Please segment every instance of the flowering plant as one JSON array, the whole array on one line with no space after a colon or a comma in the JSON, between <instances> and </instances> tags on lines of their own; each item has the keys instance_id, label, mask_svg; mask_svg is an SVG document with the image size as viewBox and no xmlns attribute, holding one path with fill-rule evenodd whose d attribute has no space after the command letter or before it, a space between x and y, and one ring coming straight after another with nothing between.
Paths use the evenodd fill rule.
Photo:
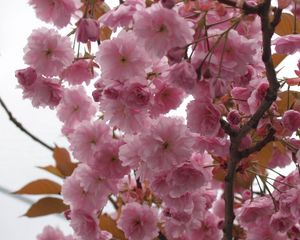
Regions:
<instances>
[{"instance_id":1,"label":"flowering plant","mask_svg":"<svg viewBox=\"0 0 300 240\"><path fill-rule=\"evenodd\" d=\"M52 27L33 30L24 49L24 61L29 67L16 71L16 76L24 97L31 100L34 107L48 107L57 112L57 116L63 123L62 131L70 143L70 150L77 163L71 161L67 150L56 147L53 151L57 165L43 168L65 180L62 186L45 180L29 184L17 193L32 193L33 185L48 186L43 193L61 194L63 199L42 199L52 203L52 210L45 213L63 212L74 231L74 236L64 236L60 230L47 226L37 239L67 239L90 240L118 239L141 240L161 239L180 240L209 239L300 239L299 157L300 141L294 136L299 136L300 118L299 93L292 87L299 84L299 78L280 78L275 68L289 54L295 53L300 49L298 32L297 5L285 0L278 0L278 7L271 6L271 0L255 1L209 0L205 1L179 0L165 0L157 1L131 0L121 1L117 7L111 9L103 0L30 0L29 4L35 9L37 17L58 29L72 27L71 31L65 36ZM293 164L296 169L286 176L276 170ZM27 216L44 215L39 212L34 214L35 205L28 211ZM172 110L184 109L180 117ZM294 14L283 12L284 7L290 9ZM271 45L275 45L273 56ZM294 72L299 76L299 68Z\"/></svg>"}]
</instances>

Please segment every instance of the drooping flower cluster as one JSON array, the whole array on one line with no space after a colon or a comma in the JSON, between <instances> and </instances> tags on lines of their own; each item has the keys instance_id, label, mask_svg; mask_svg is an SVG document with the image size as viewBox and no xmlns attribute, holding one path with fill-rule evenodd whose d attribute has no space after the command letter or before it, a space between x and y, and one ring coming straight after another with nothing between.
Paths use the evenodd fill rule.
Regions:
<instances>
[{"instance_id":1,"label":"drooping flower cluster","mask_svg":"<svg viewBox=\"0 0 300 240\"><path fill-rule=\"evenodd\" d=\"M224 226L226 194L224 184L234 149L233 144L238 145L237 154L245 156L234 170L235 177L233 198L236 218L234 232L236 239L298 239L300 234L299 222L300 214L298 191L300 179L295 171L286 177L268 178L268 168L283 168L293 162L300 167L299 140L293 138L295 134L299 135L300 119L299 94L294 91L280 89L277 99L270 92L269 74L264 67L264 62L269 62L262 50L263 35L261 31L260 16L213 1L156 1L130 0L122 1L118 7L109 10L104 2L99 0L78 2L74 0L30 1L39 18L60 28L65 27L70 21L71 16L76 15L76 22L68 37L64 37L54 29L41 28L33 31L24 50L24 61L29 67L15 71L24 98L30 98L34 107L49 107L57 111L57 116L63 124L62 131L70 143L70 149L78 164L71 176L66 178L62 187L62 199L71 208L65 213L74 231L74 239L87 240L112 239L117 234L130 240L150 240L163 236L169 240L222 239ZM289 54L298 51L298 35L288 34L273 41L276 53ZM104 213L109 199L117 212L108 217L118 231L108 232L104 222L107 217ZM68 239L58 230L47 228L37 239L54 236L58 239ZM232 143L233 137L239 136L238 132L250 123L254 123L237 142ZM299 78L282 79L281 85L299 85ZM183 110L185 118L171 117L178 108ZM75 58L69 37L73 39L78 51ZM265 112L261 106L274 98L269 108ZM279 1L280 8L288 7L290 1ZM238 8L243 8L244 3L239 1ZM92 82L92 88L84 88ZM257 121L253 116L261 116ZM273 130L277 133L269 137ZM294 72L299 76L299 69Z\"/></svg>"}]
</instances>

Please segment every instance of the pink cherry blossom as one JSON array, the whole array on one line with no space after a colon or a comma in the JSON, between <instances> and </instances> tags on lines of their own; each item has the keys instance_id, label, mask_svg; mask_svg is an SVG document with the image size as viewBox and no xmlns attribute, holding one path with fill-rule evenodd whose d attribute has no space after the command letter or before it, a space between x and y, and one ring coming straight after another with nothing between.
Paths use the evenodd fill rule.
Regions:
<instances>
[{"instance_id":1,"label":"pink cherry blossom","mask_svg":"<svg viewBox=\"0 0 300 240\"><path fill-rule=\"evenodd\" d=\"M151 114L155 116L162 114L168 113L170 110L178 108L184 98L184 93L181 88L179 88L170 84L164 83L157 85L154 98L154 103L151 110Z\"/></svg>"},{"instance_id":2,"label":"pink cherry blossom","mask_svg":"<svg viewBox=\"0 0 300 240\"><path fill-rule=\"evenodd\" d=\"M86 84L89 84L90 81L94 76L95 75L93 71L92 62L89 62L85 60L78 60L71 65L64 69L62 73L61 74L61 78L62 78L67 81L72 85L78 85L84 83L82 82L86 82Z\"/></svg>"},{"instance_id":3,"label":"pink cherry blossom","mask_svg":"<svg viewBox=\"0 0 300 240\"><path fill-rule=\"evenodd\" d=\"M36 69L37 73L42 74L46 76L52 76L59 75L63 69L72 63L74 57L74 53L72 48L71 43L69 38L60 36L58 32L52 29L42 28L38 28L40 29L33 30L32 34L29 36L27 45L24 49L24 62Z\"/></svg>"},{"instance_id":4,"label":"pink cherry blossom","mask_svg":"<svg viewBox=\"0 0 300 240\"><path fill-rule=\"evenodd\" d=\"M151 240L158 236L158 229L157 225L158 221L158 215L156 210L146 205L141 205L137 203L133 202L134 203L129 203L125 205L122 209L121 216L118 222L118 227L123 230L126 237L130 240Z\"/></svg>"},{"instance_id":5,"label":"pink cherry blossom","mask_svg":"<svg viewBox=\"0 0 300 240\"><path fill-rule=\"evenodd\" d=\"M97 151L104 142L110 141L112 137L109 133L109 127L104 123L98 120L94 122L85 121L81 123L77 126L75 130L70 136L70 148L73 152L74 157L81 161L81 162L88 163L92 162L94 157L95 152Z\"/></svg>"},{"instance_id":6,"label":"pink cherry blossom","mask_svg":"<svg viewBox=\"0 0 300 240\"><path fill-rule=\"evenodd\" d=\"M300 50L300 43L299 45L300 35L298 34L290 34L292 35L287 35L278 37L277 39L273 41L274 46L275 44L275 49L277 53L282 54L293 54Z\"/></svg>"},{"instance_id":7,"label":"pink cherry blossom","mask_svg":"<svg viewBox=\"0 0 300 240\"><path fill-rule=\"evenodd\" d=\"M239 211L237 218L242 226L249 227L265 223L267 219L268 220L269 220L273 212L273 207L272 200L268 197L260 197L258 198L257 198L253 201L249 200L245 203Z\"/></svg>"},{"instance_id":8,"label":"pink cherry blossom","mask_svg":"<svg viewBox=\"0 0 300 240\"><path fill-rule=\"evenodd\" d=\"M37 74L34 68L29 67L25 69L16 70L15 73L16 78L17 78L20 85L23 89L27 89L31 86L33 85L37 78Z\"/></svg>"},{"instance_id":9,"label":"pink cherry blossom","mask_svg":"<svg viewBox=\"0 0 300 240\"><path fill-rule=\"evenodd\" d=\"M289 230L296 222L296 219L293 217L289 215L282 214L281 212L277 212L271 216L270 225L272 229L276 232L285 232Z\"/></svg>"},{"instance_id":10,"label":"pink cherry blossom","mask_svg":"<svg viewBox=\"0 0 300 240\"><path fill-rule=\"evenodd\" d=\"M191 163L185 163L172 171L167 177L166 182L167 182L169 186L169 190L167 191L171 197L175 198L180 196L188 192L192 192L198 189L206 184L208 180L208 177L204 169L195 163L193 162Z\"/></svg>"},{"instance_id":11,"label":"pink cherry blossom","mask_svg":"<svg viewBox=\"0 0 300 240\"><path fill-rule=\"evenodd\" d=\"M72 174L72 175L66 178L63 185L62 184L62 189L61 193L66 204L70 205L71 209L71 210L76 209L83 209L87 211L91 212L95 210L99 210L100 207L104 207L106 201L105 196L103 198L103 195L95 194L94 190L83 187L81 181L76 175L77 174Z\"/></svg>"},{"instance_id":12,"label":"pink cherry blossom","mask_svg":"<svg viewBox=\"0 0 300 240\"><path fill-rule=\"evenodd\" d=\"M89 164L101 174L101 176L111 179L116 179L121 178L129 172L129 168L127 167L122 166L122 163L119 158L119 147L124 144L122 141L115 141L117 140L106 143L103 143L94 156L94 160Z\"/></svg>"},{"instance_id":13,"label":"pink cherry blossom","mask_svg":"<svg viewBox=\"0 0 300 240\"><path fill-rule=\"evenodd\" d=\"M59 119L67 125L70 126L74 126L74 124L78 124L82 121L91 119L91 117L95 114L96 110L94 103L90 97L88 97L83 87L79 86L81 87L75 87L68 89L64 91L63 97L57 109L57 115Z\"/></svg>"},{"instance_id":14,"label":"pink cherry blossom","mask_svg":"<svg viewBox=\"0 0 300 240\"><path fill-rule=\"evenodd\" d=\"M189 63L185 61L180 62L182 63L175 64L171 67L170 71L169 76L168 75L170 81L184 89L187 92L189 92L195 87L197 79L197 74L192 64Z\"/></svg>"},{"instance_id":15,"label":"pink cherry blossom","mask_svg":"<svg viewBox=\"0 0 300 240\"><path fill-rule=\"evenodd\" d=\"M126 144L120 146L119 153L119 157L121 161L123 166L128 166L134 169L136 169L141 161L141 159L139 153L143 147L141 143L138 135L135 135L131 136L127 136L125 140Z\"/></svg>"},{"instance_id":16,"label":"pink cherry blossom","mask_svg":"<svg viewBox=\"0 0 300 240\"><path fill-rule=\"evenodd\" d=\"M76 235L80 236L83 240L98 240L100 235L99 222L96 216L96 214L88 212L87 212L83 209L78 209L71 211L71 220L70 224L71 226L74 230L76 234Z\"/></svg>"},{"instance_id":17,"label":"pink cherry blossom","mask_svg":"<svg viewBox=\"0 0 300 240\"><path fill-rule=\"evenodd\" d=\"M212 136L212 137L217 135L220 129L220 119L221 115L218 109L211 103L210 99L204 99L202 100L194 100L188 104L187 109L187 125L191 130L191 131L199 133L202 135L208 136Z\"/></svg>"},{"instance_id":18,"label":"pink cherry blossom","mask_svg":"<svg viewBox=\"0 0 300 240\"><path fill-rule=\"evenodd\" d=\"M65 236L61 230L57 228L54 228L50 226L46 226L45 228L44 226L43 232L37 236L37 240L69 240L73 240L73 237L71 235Z\"/></svg>"},{"instance_id":19,"label":"pink cherry blossom","mask_svg":"<svg viewBox=\"0 0 300 240\"><path fill-rule=\"evenodd\" d=\"M138 40L136 38L132 33L126 32L121 32L118 37L111 40L106 40L99 46L99 50L96 54L96 60L100 65L102 77L106 79L122 81L134 77L146 77L145 69L149 64L147 54L142 47L137 44Z\"/></svg>"},{"instance_id":20,"label":"pink cherry blossom","mask_svg":"<svg viewBox=\"0 0 300 240\"><path fill-rule=\"evenodd\" d=\"M180 119L174 119L165 117L161 117L158 121L153 123L150 129L141 134L140 140L143 146L148 146L141 153L141 157L150 168L155 172L172 169L175 166L186 161L190 158L191 154L190 150L194 143L194 140L190 132L183 123Z\"/></svg>"},{"instance_id":21,"label":"pink cherry blossom","mask_svg":"<svg viewBox=\"0 0 300 240\"><path fill-rule=\"evenodd\" d=\"M82 18L75 24L77 25L77 29L76 34L78 43L79 42L86 43L89 41L96 41L99 39L100 29L99 23L94 19L86 18Z\"/></svg>"},{"instance_id":22,"label":"pink cherry blossom","mask_svg":"<svg viewBox=\"0 0 300 240\"><path fill-rule=\"evenodd\" d=\"M33 107L45 107L47 106L52 109L56 107L59 103L61 99L63 94L63 90L58 80L56 79L52 79L43 77L36 74L35 70L29 67L29 68L16 71L16 76L20 85L19 86L23 91L23 98L27 98L31 99Z\"/></svg>"},{"instance_id":23,"label":"pink cherry blossom","mask_svg":"<svg viewBox=\"0 0 300 240\"><path fill-rule=\"evenodd\" d=\"M293 132L298 130L299 127L300 129L300 113L297 111L293 110L289 110L285 112L282 118L282 122L284 127L288 130Z\"/></svg>"},{"instance_id":24,"label":"pink cherry blossom","mask_svg":"<svg viewBox=\"0 0 300 240\"><path fill-rule=\"evenodd\" d=\"M141 0L127 0L122 4L115 9L109 11L100 18L100 22L116 31L117 27L131 28L133 23L133 16L137 9L146 7L145 2Z\"/></svg>"},{"instance_id":25,"label":"pink cherry blossom","mask_svg":"<svg viewBox=\"0 0 300 240\"><path fill-rule=\"evenodd\" d=\"M267 93L268 87L269 89L269 84L266 82L261 82L257 87L251 94L247 101L248 104L250 109L250 113L254 114L258 108L265 97Z\"/></svg>"},{"instance_id":26,"label":"pink cherry blossom","mask_svg":"<svg viewBox=\"0 0 300 240\"><path fill-rule=\"evenodd\" d=\"M142 40L146 49L152 56L160 58L164 56L171 48L178 47L182 47L188 43L192 42L193 36L194 31L188 21L181 17L174 11L163 7L159 4L153 4L152 6L140 11L136 12L134 16L134 21L133 30L137 37Z\"/></svg>"},{"instance_id":27,"label":"pink cherry blossom","mask_svg":"<svg viewBox=\"0 0 300 240\"><path fill-rule=\"evenodd\" d=\"M133 109L127 106L125 102L122 99L118 98L116 99L105 99L100 102L100 108L104 113L104 119L107 120L112 127L116 126L121 129L129 133L136 133L145 128L150 125L149 124L150 119L145 109ZM113 95L115 97L116 92L114 92Z\"/></svg>"},{"instance_id":28,"label":"pink cherry blossom","mask_svg":"<svg viewBox=\"0 0 300 240\"><path fill-rule=\"evenodd\" d=\"M44 21L48 23L51 22L56 26L60 28L61 28L67 25L70 21L71 15L75 13L76 10L80 7L81 3L79 0L29 0L29 4L32 5L36 12L37 17Z\"/></svg>"},{"instance_id":29,"label":"pink cherry blossom","mask_svg":"<svg viewBox=\"0 0 300 240\"><path fill-rule=\"evenodd\" d=\"M146 85L142 85L142 84L136 82L129 85L125 90L122 95L122 99L123 98L126 105L133 109L136 109L145 108L148 104L150 100L150 92Z\"/></svg>"}]
</instances>

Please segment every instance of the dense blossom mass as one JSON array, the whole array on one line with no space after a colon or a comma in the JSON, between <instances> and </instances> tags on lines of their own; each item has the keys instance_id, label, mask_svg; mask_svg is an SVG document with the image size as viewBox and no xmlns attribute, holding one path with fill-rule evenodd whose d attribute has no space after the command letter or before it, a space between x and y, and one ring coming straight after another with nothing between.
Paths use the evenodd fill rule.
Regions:
<instances>
[{"instance_id":1,"label":"dense blossom mass","mask_svg":"<svg viewBox=\"0 0 300 240\"><path fill-rule=\"evenodd\" d=\"M224 239L273 240L300 239L300 179L297 169L285 176L278 169L292 164L299 168L300 96L293 87L300 84L300 61L295 69L296 78L280 78L274 69L282 57L300 51L297 18L289 12L282 13L282 8L290 9L298 16L297 1L278 1L278 7L270 7L270 1L233 1L229 0L187 1L164 0L158 1L130 0L120 1L119 6L110 9L104 1L98 0L81 1L73 0L29 0L38 18L55 26L51 28L41 28L33 30L24 49L24 61L28 66L15 72L18 86L23 92L23 97L31 100L34 107L48 107L56 111L58 119L63 123L62 132L70 142L70 151L78 163L73 173L64 180L61 193L64 201L70 208L64 213L74 231L74 236L64 236L61 231L48 226L38 235L37 240L100 240L117 239L140 240L164 239L173 240L213 240ZM64 34L54 29L71 26L69 34ZM112 204L106 214L108 199ZM178 110L176 117L173 110Z\"/></svg>"}]
</instances>

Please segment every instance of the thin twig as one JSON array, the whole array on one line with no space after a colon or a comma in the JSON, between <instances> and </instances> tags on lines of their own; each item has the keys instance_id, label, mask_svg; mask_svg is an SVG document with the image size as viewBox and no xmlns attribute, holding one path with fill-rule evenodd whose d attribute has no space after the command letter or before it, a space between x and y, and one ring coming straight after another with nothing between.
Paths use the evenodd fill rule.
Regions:
<instances>
[{"instance_id":1,"label":"thin twig","mask_svg":"<svg viewBox=\"0 0 300 240\"><path fill-rule=\"evenodd\" d=\"M0 104L3 108L7 114L9 118L9 120L13 122L15 125L17 127L23 132L30 137L35 141L37 142L48 149L48 150L53 151L54 149L54 148L50 146L35 136L22 126L22 124L16 120L16 119L12 114L10 110L8 108L0 96Z\"/></svg>"}]
</instances>

